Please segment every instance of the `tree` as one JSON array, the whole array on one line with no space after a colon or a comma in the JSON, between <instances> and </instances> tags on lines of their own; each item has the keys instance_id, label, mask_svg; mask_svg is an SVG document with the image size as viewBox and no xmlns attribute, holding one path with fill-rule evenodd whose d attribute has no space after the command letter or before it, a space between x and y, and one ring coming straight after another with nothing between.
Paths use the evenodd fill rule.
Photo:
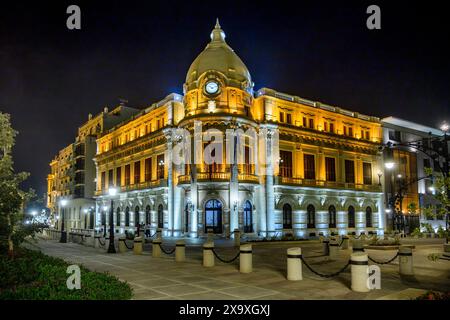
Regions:
<instances>
[{"instance_id":1,"label":"tree","mask_svg":"<svg viewBox=\"0 0 450 320\"><path fill-rule=\"evenodd\" d=\"M432 175L433 187L435 191L433 196L436 200L440 202L442 206L439 208L438 213L441 216L445 217L446 221L446 232L448 237L449 232L448 227L449 227L448 223L450 214L450 203L449 199L450 185L450 178L449 174L443 175L444 174L434 173L431 168L425 168L425 173Z\"/></svg>"},{"instance_id":2,"label":"tree","mask_svg":"<svg viewBox=\"0 0 450 320\"><path fill-rule=\"evenodd\" d=\"M30 227L24 226L22 222L23 216L23 209L27 201L34 197L34 190L26 192L20 189L20 184L28 178L29 174L24 172L14 173L11 151L15 143L15 138L18 133L11 127L10 120L10 115L0 112L0 243L2 247L7 247L8 257L14 257L14 246L23 241L26 236L33 232Z\"/></svg>"}]
</instances>

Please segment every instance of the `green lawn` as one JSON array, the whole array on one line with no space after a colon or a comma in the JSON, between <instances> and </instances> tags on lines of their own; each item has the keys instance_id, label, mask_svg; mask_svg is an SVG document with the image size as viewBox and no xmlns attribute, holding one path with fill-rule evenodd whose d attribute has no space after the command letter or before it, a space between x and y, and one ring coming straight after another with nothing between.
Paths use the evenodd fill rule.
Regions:
<instances>
[{"instance_id":1,"label":"green lawn","mask_svg":"<svg viewBox=\"0 0 450 320\"><path fill-rule=\"evenodd\" d=\"M66 273L68 263L61 259L48 256L40 252L21 248L18 252L14 260L8 259L5 255L0 255L0 300L22 299L35 300L107 300L111 299L118 300L130 299L132 296L132 289L128 284L119 280L114 276L105 273L101 273L90 271L80 265L81 275L81 289L68 290L66 282L70 274Z\"/></svg>"}]
</instances>

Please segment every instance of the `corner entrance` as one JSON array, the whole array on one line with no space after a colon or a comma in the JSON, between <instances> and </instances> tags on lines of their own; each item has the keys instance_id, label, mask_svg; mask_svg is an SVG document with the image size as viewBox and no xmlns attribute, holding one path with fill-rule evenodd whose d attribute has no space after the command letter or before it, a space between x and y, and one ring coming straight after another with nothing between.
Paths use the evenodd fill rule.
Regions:
<instances>
[{"instance_id":1,"label":"corner entrance","mask_svg":"<svg viewBox=\"0 0 450 320\"><path fill-rule=\"evenodd\" d=\"M205 228L204 232L207 233L207 230L211 228L211 230L212 228L214 233L222 233L222 206L221 202L215 199L214 199L207 201L205 205Z\"/></svg>"}]
</instances>

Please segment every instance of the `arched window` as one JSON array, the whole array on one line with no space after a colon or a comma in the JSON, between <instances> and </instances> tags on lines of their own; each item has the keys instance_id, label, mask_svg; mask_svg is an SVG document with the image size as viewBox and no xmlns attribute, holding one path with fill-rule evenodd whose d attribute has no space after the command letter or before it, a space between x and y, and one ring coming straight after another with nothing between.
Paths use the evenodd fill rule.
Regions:
<instances>
[{"instance_id":1,"label":"arched window","mask_svg":"<svg viewBox=\"0 0 450 320\"><path fill-rule=\"evenodd\" d=\"M116 211L116 226L120 226L121 223L120 218L120 211L121 213L120 208L119 206Z\"/></svg>"},{"instance_id":2,"label":"arched window","mask_svg":"<svg viewBox=\"0 0 450 320\"><path fill-rule=\"evenodd\" d=\"M125 226L128 227L129 227L130 219L129 207L126 207L125 214Z\"/></svg>"},{"instance_id":3,"label":"arched window","mask_svg":"<svg viewBox=\"0 0 450 320\"><path fill-rule=\"evenodd\" d=\"M287 203L283 205L283 229L292 229L292 207L288 204Z\"/></svg>"},{"instance_id":4,"label":"arched window","mask_svg":"<svg viewBox=\"0 0 450 320\"><path fill-rule=\"evenodd\" d=\"M213 199L209 200L205 203L205 232L212 228L214 233L222 233L222 204L219 200Z\"/></svg>"},{"instance_id":5,"label":"arched window","mask_svg":"<svg viewBox=\"0 0 450 320\"><path fill-rule=\"evenodd\" d=\"M140 224L140 219L139 219L140 217L139 206L136 206L135 208L134 221L134 225L137 226Z\"/></svg>"},{"instance_id":6,"label":"arched window","mask_svg":"<svg viewBox=\"0 0 450 320\"><path fill-rule=\"evenodd\" d=\"M371 228L372 226L372 209L371 207L367 207L366 210L366 226L367 228Z\"/></svg>"},{"instance_id":7,"label":"arched window","mask_svg":"<svg viewBox=\"0 0 450 320\"><path fill-rule=\"evenodd\" d=\"M151 209L149 205L147 205L146 208L145 213L146 219L146 223L147 225L150 224L151 218Z\"/></svg>"},{"instance_id":8,"label":"arched window","mask_svg":"<svg viewBox=\"0 0 450 320\"><path fill-rule=\"evenodd\" d=\"M253 232L252 212L252 204L247 199L244 204L244 211L243 215L244 225L244 231L245 233L249 233Z\"/></svg>"},{"instance_id":9,"label":"arched window","mask_svg":"<svg viewBox=\"0 0 450 320\"><path fill-rule=\"evenodd\" d=\"M329 228L336 228L336 208L332 205L328 207L329 219Z\"/></svg>"},{"instance_id":10,"label":"arched window","mask_svg":"<svg viewBox=\"0 0 450 320\"><path fill-rule=\"evenodd\" d=\"M353 206L349 206L348 211L348 227L350 228L354 228L355 226L355 210Z\"/></svg>"},{"instance_id":11,"label":"arched window","mask_svg":"<svg viewBox=\"0 0 450 320\"><path fill-rule=\"evenodd\" d=\"M315 207L312 205L308 205L307 210L307 228L315 228Z\"/></svg>"},{"instance_id":12,"label":"arched window","mask_svg":"<svg viewBox=\"0 0 450 320\"><path fill-rule=\"evenodd\" d=\"M164 215L163 206L161 203L158 207L158 228L164 228Z\"/></svg>"}]
</instances>

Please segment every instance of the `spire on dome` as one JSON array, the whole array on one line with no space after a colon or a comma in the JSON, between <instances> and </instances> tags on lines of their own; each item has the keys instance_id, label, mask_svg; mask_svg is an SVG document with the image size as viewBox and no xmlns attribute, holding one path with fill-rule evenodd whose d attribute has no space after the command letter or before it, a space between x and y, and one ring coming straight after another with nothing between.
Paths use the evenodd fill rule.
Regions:
<instances>
[{"instance_id":1,"label":"spire on dome","mask_svg":"<svg viewBox=\"0 0 450 320\"><path fill-rule=\"evenodd\" d=\"M219 20L220 19L216 18L216 24L213 30L210 35L211 37L212 42L225 42L225 34L220 25Z\"/></svg>"}]
</instances>

